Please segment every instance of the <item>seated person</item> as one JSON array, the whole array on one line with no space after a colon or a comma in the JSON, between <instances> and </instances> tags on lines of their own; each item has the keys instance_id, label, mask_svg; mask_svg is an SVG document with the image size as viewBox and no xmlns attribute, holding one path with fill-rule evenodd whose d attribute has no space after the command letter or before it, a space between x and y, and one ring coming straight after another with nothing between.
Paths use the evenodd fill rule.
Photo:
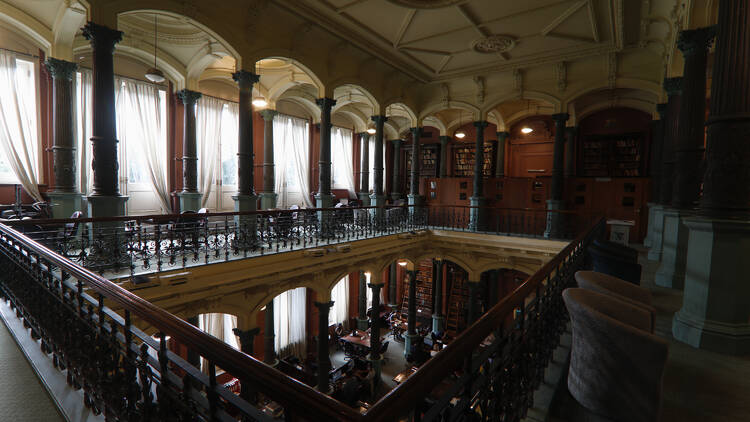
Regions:
<instances>
[{"instance_id":1,"label":"seated person","mask_svg":"<svg viewBox=\"0 0 750 422\"><path fill-rule=\"evenodd\" d=\"M348 373L342 378L342 384L340 392L340 401L341 401L351 406L354 406L359 397L359 391L361 386L361 382L359 378L355 376L350 372L346 372Z\"/></svg>"}]
</instances>

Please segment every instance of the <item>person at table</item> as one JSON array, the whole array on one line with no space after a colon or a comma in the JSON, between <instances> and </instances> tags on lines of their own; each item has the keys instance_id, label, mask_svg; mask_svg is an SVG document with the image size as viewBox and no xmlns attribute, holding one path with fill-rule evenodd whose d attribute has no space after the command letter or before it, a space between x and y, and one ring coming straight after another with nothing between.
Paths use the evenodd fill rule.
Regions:
<instances>
[{"instance_id":1,"label":"person at table","mask_svg":"<svg viewBox=\"0 0 750 422\"><path fill-rule=\"evenodd\" d=\"M359 390L361 386L361 382L357 376L354 376L350 371L345 374L341 388L340 393L340 401L349 405L354 406L359 396Z\"/></svg>"}]
</instances>

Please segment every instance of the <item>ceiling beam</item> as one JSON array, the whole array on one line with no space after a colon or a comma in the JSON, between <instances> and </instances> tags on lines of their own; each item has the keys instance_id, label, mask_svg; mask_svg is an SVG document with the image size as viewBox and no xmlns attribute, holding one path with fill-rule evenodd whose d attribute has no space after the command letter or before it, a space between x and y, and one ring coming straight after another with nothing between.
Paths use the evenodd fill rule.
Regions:
<instances>
[{"instance_id":1,"label":"ceiling beam","mask_svg":"<svg viewBox=\"0 0 750 422\"><path fill-rule=\"evenodd\" d=\"M353 1L335 9L335 12L339 14L343 13L345 10L351 7L369 0L353 0Z\"/></svg>"},{"instance_id":2,"label":"ceiling beam","mask_svg":"<svg viewBox=\"0 0 750 422\"><path fill-rule=\"evenodd\" d=\"M591 43L595 43L595 41L589 38L572 35L563 34L555 33L550 33L545 36L552 38L557 38L567 40L582 42Z\"/></svg>"},{"instance_id":3,"label":"ceiling beam","mask_svg":"<svg viewBox=\"0 0 750 422\"><path fill-rule=\"evenodd\" d=\"M565 11L551 22L551 23L541 30L541 34L545 36L547 35L566 20L572 15L588 3L590 4L590 1L584 0L576 3Z\"/></svg>"},{"instance_id":4,"label":"ceiling beam","mask_svg":"<svg viewBox=\"0 0 750 422\"><path fill-rule=\"evenodd\" d=\"M411 9L405 15L396 37L393 42L393 46L397 49L401 42L405 33L408 29L412 22L415 15L416 15L417 9Z\"/></svg>"},{"instance_id":5,"label":"ceiling beam","mask_svg":"<svg viewBox=\"0 0 750 422\"><path fill-rule=\"evenodd\" d=\"M400 47L399 50L405 50L409 51L425 53L430 54L446 56L449 56L456 53L462 52L464 51L453 52L437 50L429 49L414 47Z\"/></svg>"},{"instance_id":6,"label":"ceiling beam","mask_svg":"<svg viewBox=\"0 0 750 422\"><path fill-rule=\"evenodd\" d=\"M461 4L456 6L459 11L464 17L472 26L477 32L480 36L485 37L492 34L484 28L481 22L478 21L478 19L471 15L471 13L467 10L466 6Z\"/></svg>"},{"instance_id":7,"label":"ceiling beam","mask_svg":"<svg viewBox=\"0 0 750 422\"><path fill-rule=\"evenodd\" d=\"M593 40L598 43L600 40L595 11L594 8L593 0L588 0L587 9L588 7L588 13L590 20L591 27Z\"/></svg>"}]
</instances>

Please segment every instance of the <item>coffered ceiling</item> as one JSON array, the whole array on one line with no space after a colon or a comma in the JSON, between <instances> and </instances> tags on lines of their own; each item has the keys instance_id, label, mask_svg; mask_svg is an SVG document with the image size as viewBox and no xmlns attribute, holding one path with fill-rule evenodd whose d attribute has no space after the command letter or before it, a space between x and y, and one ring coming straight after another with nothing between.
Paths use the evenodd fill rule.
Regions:
<instances>
[{"instance_id":1,"label":"coffered ceiling","mask_svg":"<svg viewBox=\"0 0 750 422\"><path fill-rule=\"evenodd\" d=\"M625 35L625 8L632 8L639 13L641 5L637 1L609 0L530 0L521 1L475 0L276 0L289 8L304 14L343 37L366 48L383 60L422 81L434 81L509 69L603 54L622 48Z\"/></svg>"}]
</instances>

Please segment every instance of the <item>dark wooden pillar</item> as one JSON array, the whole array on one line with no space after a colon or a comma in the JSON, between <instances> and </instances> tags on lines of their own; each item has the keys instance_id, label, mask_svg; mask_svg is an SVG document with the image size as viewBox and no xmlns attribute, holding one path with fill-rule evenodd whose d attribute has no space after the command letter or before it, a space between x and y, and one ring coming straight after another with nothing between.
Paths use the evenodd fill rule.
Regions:
<instances>
[{"instance_id":1,"label":"dark wooden pillar","mask_svg":"<svg viewBox=\"0 0 750 422\"><path fill-rule=\"evenodd\" d=\"M327 302L313 302L318 309L319 322L318 345L318 378L317 387L319 391L326 393L329 391L329 372L331 368L331 363L329 355L328 340L328 321L330 309L334 302L330 301Z\"/></svg>"}]
</instances>

